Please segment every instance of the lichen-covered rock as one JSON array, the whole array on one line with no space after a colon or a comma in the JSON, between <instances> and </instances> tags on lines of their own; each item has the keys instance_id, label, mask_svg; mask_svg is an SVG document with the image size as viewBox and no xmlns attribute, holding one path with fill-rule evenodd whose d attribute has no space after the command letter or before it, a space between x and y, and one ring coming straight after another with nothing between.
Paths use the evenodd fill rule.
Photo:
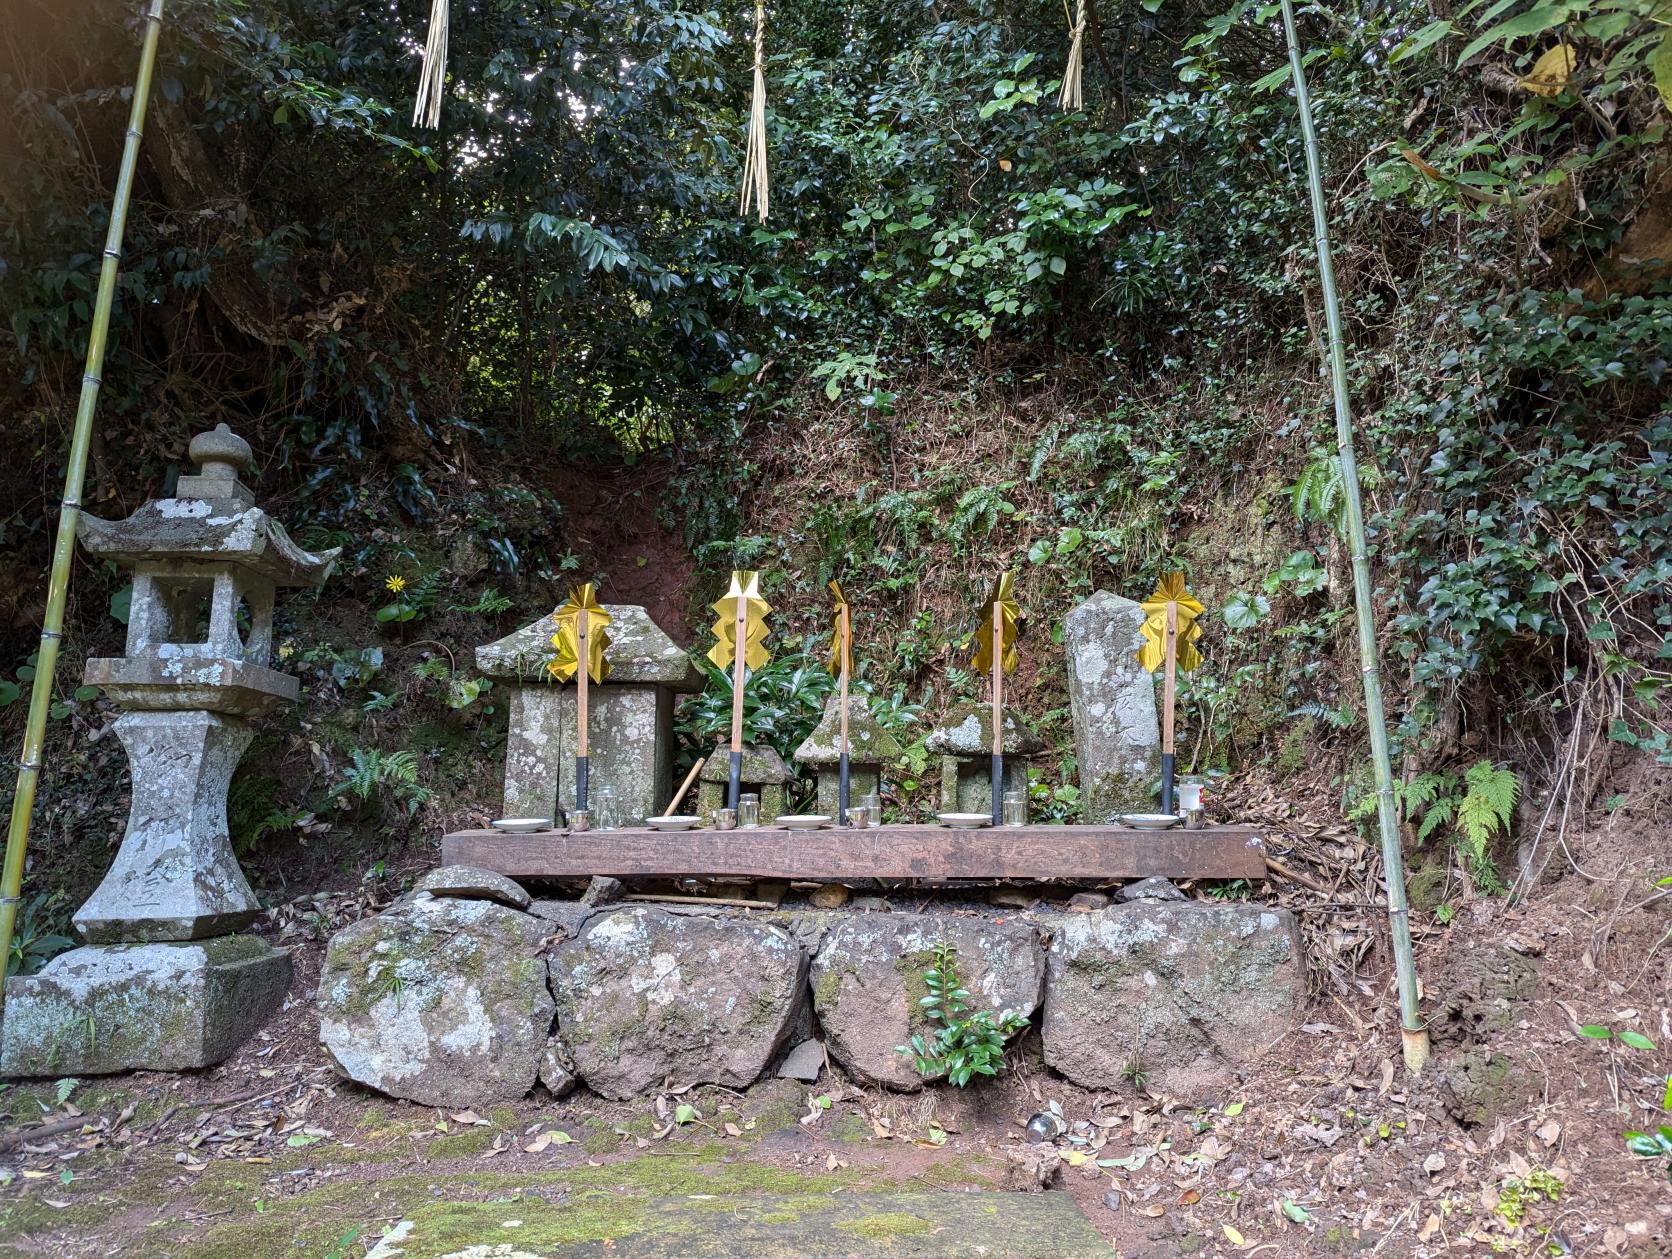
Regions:
<instances>
[{"instance_id":1,"label":"lichen-covered rock","mask_svg":"<svg viewBox=\"0 0 1672 1259\"><path fill-rule=\"evenodd\" d=\"M1048 958L1047 994L1042 1025L1045 1061L1077 1084L1091 1088L1116 1087L1140 1070L1151 1087L1188 1101L1208 1098L1292 1028L1305 994L1305 975L1296 922L1291 913L1248 904L1209 905L1196 902L1137 902L1087 914L1065 915L1058 921Z\"/></svg>"},{"instance_id":2,"label":"lichen-covered rock","mask_svg":"<svg viewBox=\"0 0 1672 1259\"><path fill-rule=\"evenodd\" d=\"M434 896L491 900L524 911L530 907L531 897L520 885L502 874L474 866L455 865L438 868L424 875L414 886L414 892L428 892Z\"/></svg>"},{"instance_id":3,"label":"lichen-covered rock","mask_svg":"<svg viewBox=\"0 0 1672 1259\"><path fill-rule=\"evenodd\" d=\"M807 957L798 943L783 929L742 919L717 919L639 906L600 914L590 922L581 938L560 945L550 957L550 980L558 1011L558 1031L585 1083L607 1098L624 1099L655 1091L670 1077L678 1084L710 1083L742 1088L761 1076L786 1040L805 1000Z\"/></svg>"},{"instance_id":4,"label":"lichen-covered rock","mask_svg":"<svg viewBox=\"0 0 1672 1259\"><path fill-rule=\"evenodd\" d=\"M254 936L235 935L201 941L82 947L57 955L39 974L8 981L0 1059L0 1076L96 1074L132 1070L187 1070L219 1063L260 1026L283 1000L291 977L291 957Z\"/></svg>"},{"instance_id":5,"label":"lichen-covered rock","mask_svg":"<svg viewBox=\"0 0 1672 1259\"><path fill-rule=\"evenodd\" d=\"M1063 623L1068 684L1084 821L1096 824L1108 823L1117 813L1144 810L1152 803L1151 785L1160 773L1160 736L1154 680L1135 657L1143 642L1141 627L1146 617L1140 604L1105 591L1097 591L1067 614Z\"/></svg>"},{"instance_id":6,"label":"lichen-covered rock","mask_svg":"<svg viewBox=\"0 0 1672 1259\"><path fill-rule=\"evenodd\" d=\"M573 1061L565 1046L555 1036L548 1040L540 1062L538 1074L539 1080L555 1098L563 1098L576 1090L581 1082L575 1071Z\"/></svg>"},{"instance_id":7,"label":"lichen-covered rock","mask_svg":"<svg viewBox=\"0 0 1672 1259\"><path fill-rule=\"evenodd\" d=\"M1024 924L942 915L902 913L874 913L842 919L826 936L811 965L814 1007L830 1055L863 1081L911 1091L924 1084L908 1056L895 1052L914 1032L931 1030L918 1001L928 992L923 976L941 943L951 943L960 980L969 991L971 1010L1012 1011L1030 1016L1039 1004L1045 973L1044 953L1034 929Z\"/></svg>"},{"instance_id":8,"label":"lichen-covered rock","mask_svg":"<svg viewBox=\"0 0 1672 1259\"><path fill-rule=\"evenodd\" d=\"M390 1095L430 1105L462 1107L522 1097L534 1084L555 1013L539 948L547 926L541 919L489 901L417 896L380 915L350 925L331 938L317 997L322 1041L338 1070L349 1078Z\"/></svg>"}]
</instances>

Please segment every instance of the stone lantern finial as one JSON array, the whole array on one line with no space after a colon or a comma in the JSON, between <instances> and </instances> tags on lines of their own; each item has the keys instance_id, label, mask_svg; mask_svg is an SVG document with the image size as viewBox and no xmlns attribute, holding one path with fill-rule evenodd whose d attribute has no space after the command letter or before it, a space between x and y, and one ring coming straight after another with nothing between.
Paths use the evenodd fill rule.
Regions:
<instances>
[{"instance_id":1,"label":"stone lantern finial","mask_svg":"<svg viewBox=\"0 0 1672 1259\"><path fill-rule=\"evenodd\" d=\"M222 422L212 430L200 433L193 437L188 448L188 458L200 465L197 474L181 476L176 485L176 497L214 500L237 499L245 508L254 504L253 493L240 481L240 474L249 468L253 460L253 451L249 444Z\"/></svg>"}]
</instances>

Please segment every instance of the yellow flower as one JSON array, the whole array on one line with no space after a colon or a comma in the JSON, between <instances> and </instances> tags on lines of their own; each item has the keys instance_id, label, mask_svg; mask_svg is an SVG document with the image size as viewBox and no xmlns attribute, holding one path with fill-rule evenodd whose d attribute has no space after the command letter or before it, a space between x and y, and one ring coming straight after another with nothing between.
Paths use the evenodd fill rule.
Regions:
<instances>
[{"instance_id":1,"label":"yellow flower","mask_svg":"<svg viewBox=\"0 0 1672 1259\"><path fill-rule=\"evenodd\" d=\"M391 575L386 579L385 586L389 592L398 595L405 589L407 583L404 577L397 575Z\"/></svg>"}]
</instances>

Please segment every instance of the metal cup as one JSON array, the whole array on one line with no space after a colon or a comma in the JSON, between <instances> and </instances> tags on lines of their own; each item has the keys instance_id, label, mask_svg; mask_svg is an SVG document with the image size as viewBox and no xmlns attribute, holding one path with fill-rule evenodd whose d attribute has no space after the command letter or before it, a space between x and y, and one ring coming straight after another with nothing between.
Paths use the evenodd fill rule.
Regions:
<instances>
[{"instance_id":1,"label":"metal cup","mask_svg":"<svg viewBox=\"0 0 1672 1259\"><path fill-rule=\"evenodd\" d=\"M590 809L575 809L568 811L569 830L573 833L581 833L590 831L592 827L592 814Z\"/></svg>"},{"instance_id":2,"label":"metal cup","mask_svg":"<svg viewBox=\"0 0 1672 1259\"><path fill-rule=\"evenodd\" d=\"M723 807L714 810L713 817L714 829L723 831L736 829L738 824L738 810L727 807Z\"/></svg>"},{"instance_id":3,"label":"metal cup","mask_svg":"<svg viewBox=\"0 0 1672 1259\"><path fill-rule=\"evenodd\" d=\"M1198 830L1206 828L1205 811L1203 807L1198 806L1193 808L1187 806L1183 811L1184 829L1191 830Z\"/></svg>"}]
</instances>

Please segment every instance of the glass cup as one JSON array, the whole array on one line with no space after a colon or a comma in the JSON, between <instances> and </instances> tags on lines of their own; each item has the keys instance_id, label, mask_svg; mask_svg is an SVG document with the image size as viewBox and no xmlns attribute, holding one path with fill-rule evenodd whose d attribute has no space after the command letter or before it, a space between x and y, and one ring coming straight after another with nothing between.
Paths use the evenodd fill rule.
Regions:
<instances>
[{"instance_id":1,"label":"glass cup","mask_svg":"<svg viewBox=\"0 0 1672 1259\"><path fill-rule=\"evenodd\" d=\"M737 812L737 826L747 829L758 828L760 823L760 801L758 793L745 793L740 794Z\"/></svg>"},{"instance_id":2,"label":"glass cup","mask_svg":"<svg viewBox=\"0 0 1672 1259\"><path fill-rule=\"evenodd\" d=\"M569 811L568 818L569 828L572 833L583 833L592 830L592 811L588 809L574 809Z\"/></svg>"},{"instance_id":3,"label":"glass cup","mask_svg":"<svg viewBox=\"0 0 1672 1259\"><path fill-rule=\"evenodd\" d=\"M848 824L855 829L866 829L870 824L870 811L866 805L850 805L847 811Z\"/></svg>"},{"instance_id":4,"label":"glass cup","mask_svg":"<svg viewBox=\"0 0 1672 1259\"><path fill-rule=\"evenodd\" d=\"M865 810L868 827L876 827L882 825L882 801L879 793L867 793L860 799L860 806Z\"/></svg>"},{"instance_id":5,"label":"glass cup","mask_svg":"<svg viewBox=\"0 0 1672 1259\"><path fill-rule=\"evenodd\" d=\"M1018 827L1027 825L1027 804L1025 794L1020 791L1009 791L1004 793L1002 803L1003 825L1009 827Z\"/></svg>"},{"instance_id":6,"label":"glass cup","mask_svg":"<svg viewBox=\"0 0 1672 1259\"><path fill-rule=\"evenodd\" d=\"M602 831L616 830L621 824L619 805L613 788L603 787L598 790L594 804L594 829Z\"/></svg>"},{"instance_id":7,"label":"glass cup","mask_svg":"<svg viewBox=\"0 0 1672 1259\"><path fill-rule=\"evenodd\" d=\"M714 809L713 822L715 830L725 831L737 828L738 822L738 810L727 807Z\"/></svg>"}]
</instances>

